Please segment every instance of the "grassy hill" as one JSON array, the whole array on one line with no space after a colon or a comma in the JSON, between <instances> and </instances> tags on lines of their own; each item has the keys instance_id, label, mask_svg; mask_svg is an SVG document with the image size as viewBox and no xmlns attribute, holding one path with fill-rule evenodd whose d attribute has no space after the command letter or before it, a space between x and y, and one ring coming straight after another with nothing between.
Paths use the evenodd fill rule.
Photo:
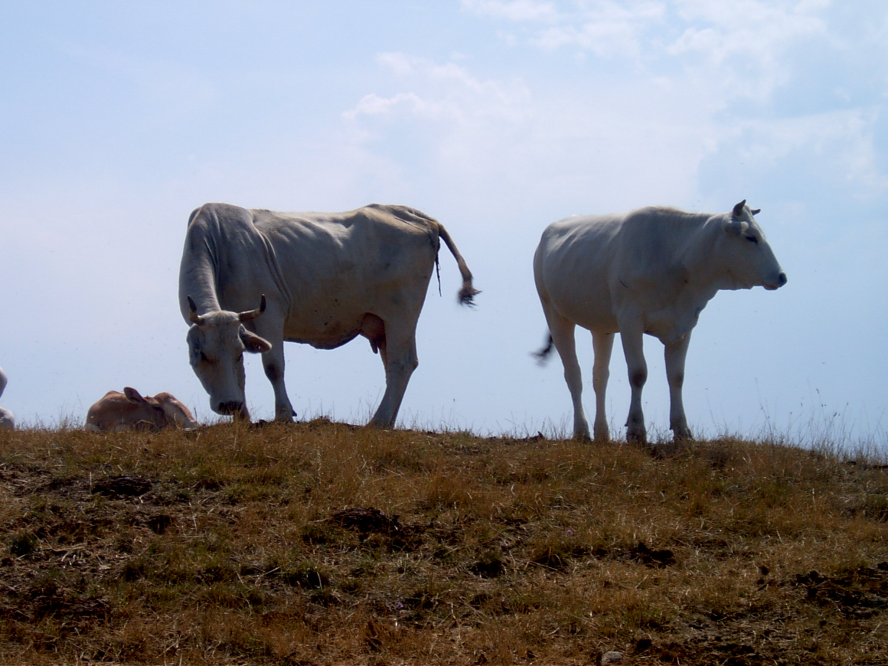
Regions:
<instances>
[{"instance_id":1,"label":"grassy hill","mask_svg":"<svg viewBox=\"0 0 888 666\"><path fill-rule=\"evenodd\" d=\"M599 664L605 652L620 651L623 664L888 664L888 470L885 465L769 443L716 440L664 455L619 443L592 445L542 439L482 439L463 433L367 430L321 420L288 426L219 425L197 432L98 434L62 429L0 433L0 664Z\"/></svg>"}]
</instances>

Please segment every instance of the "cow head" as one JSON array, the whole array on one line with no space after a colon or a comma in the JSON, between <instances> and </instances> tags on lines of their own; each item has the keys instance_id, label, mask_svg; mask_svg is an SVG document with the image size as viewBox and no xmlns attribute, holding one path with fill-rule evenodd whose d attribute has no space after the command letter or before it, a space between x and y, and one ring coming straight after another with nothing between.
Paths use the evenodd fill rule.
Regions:
<instances>
[{"instance_id":1,"label":"cow head","mask_svg":"<svg viewBox=\"0 0 888 666\"><path fill-rule=\"evenodd\" d=\"M787 283L787 278L754 217L761 209L751 209L744 200L734 206L731 215L723 223L726 245L726 269L733 281L732 288L736 289L760 286L773 291Z\"/></svg>"},{"instance_id":2,"label":"cow head","mask_svg":"<svg viewBox=\"0 0 888 666\"><path fill-rule=\"evenodd\" d=\"M250 420L245 398L245 378L243 352L264 353L271 349L271 343L246 329L242 323L256 318L264 312L267 299L262 295L259 309L237 313L223 310L198 315L194 301L188 297L191 313L188 320L192 323L187 335L190 363L199 380L209 395L211 409L216 413L235 416Z\"/></svg>"},{"instance_id":3,"label":"cow head","mask_svg":"<svg viewBox=\"0 0 888 666\"><path fill-rule=\"evenodd\" d=\"M146 398L147 401L154 401L162 410L169 424L182 429L192 429L201 427L200 423L196 421L188 408L170 393L164 392L154 395L156 396Z\"/></svg>"},{"instance_id":4,"label":"cow head","mask_svg":"<svg viewBox=\"0 0 888 666\"><path fill-rule=\"evenodd\" d=\"M125 387L123 393L125 399L129 405L123 412L128 422L126 427L136 427L161 428L171 424L167 419L164 409L154 397L144 397L135 389L131 387Z\"/></svg>"},{"instance_id":5,"label":"cow head","mask_svg":"<svg viewBox=\"0 0 888 666\"><path fill-rule=\"evenodd\" d=\"M193 417L189 409L172 395L166 392L151 396L143 396L135 389L131 387L125 387L123 393L125 398L133 407L134 411L129 414L136 424L149 425L155 427L176 426L182 428L195 428L201 426Z\"/></svg>"}]
</instances>

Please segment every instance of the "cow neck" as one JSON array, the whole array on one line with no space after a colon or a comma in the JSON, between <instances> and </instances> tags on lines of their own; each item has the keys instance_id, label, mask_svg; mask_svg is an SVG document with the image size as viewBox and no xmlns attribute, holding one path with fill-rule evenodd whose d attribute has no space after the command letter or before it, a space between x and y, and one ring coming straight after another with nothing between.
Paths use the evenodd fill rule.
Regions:
<instances>
[{"instance_id":1,"label":"cow neck","mask_svg":"<svg viewBox=\"0 0 888 666\"><path fill-rule=\"evenodd\" d=\"M238 302L252 296L244 263L248 257L268 270L266 275L272 279L278 292L290 304L293 300L277 260L273 243L255 224L252 211L242 209L251 219L225 218L215 209L205 211L192 222L188 234L191 241L186 243L187 257L183 255L183 270L180 288L192 290L186 295L191 295L197 307L198 314L223 310L238 311L255 307L252 301ZM240 299L232 302L233 295L239 295Z\"/></svg>"},{"instance_id":2,"label":"cow neck","mask_svg":"<svg viewBox=\"0 0 888 666\"><path fill-rule=\"evenodd\" d=\"M700 226L696 228L681 251L681 264L686 273L687 284L706 301L712 298L718 290L724 288L731 281L730 277L718 263L718 252L713 250L721 243L723 234L724 214L716 214L705 218Z\"/></svg>"},{"instance_id":3,"label":"cow neck","mask_svg":"<svg viewBox=\"0 0 888 666\"><path fill-rule=\"evenodd\" d=\"M208 243L200 243L197 250L187 248L183 258L180 276L180 298L186 320L191 313L187 301L188 296L194 301L199 315L221 310L217 295L217 264Z\"/></svg>"}]
</instances>

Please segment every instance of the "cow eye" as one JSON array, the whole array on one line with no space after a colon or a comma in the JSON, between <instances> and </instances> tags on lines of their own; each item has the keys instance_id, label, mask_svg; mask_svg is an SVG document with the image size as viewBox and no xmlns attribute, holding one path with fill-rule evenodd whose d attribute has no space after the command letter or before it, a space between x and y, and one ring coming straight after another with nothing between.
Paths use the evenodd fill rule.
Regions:
<instances>
[{"instance_id":1,"label":"cow eye","mask_svg":"<svg viewBox=\"0 0 888 666\"><path fill-rule=\"evenodd\" d=\"M754 236L746 236L746 239L754 244L758 245L758 239Z\"/></svg>"}]
</instances>

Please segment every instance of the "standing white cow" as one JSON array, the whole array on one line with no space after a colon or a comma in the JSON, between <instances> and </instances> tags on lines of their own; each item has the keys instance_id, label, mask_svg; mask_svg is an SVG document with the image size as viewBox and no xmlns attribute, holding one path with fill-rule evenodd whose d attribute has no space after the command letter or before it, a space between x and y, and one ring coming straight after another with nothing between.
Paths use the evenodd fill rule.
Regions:
<instances>
[{"instance_id":1,"label":"standing white cow","mask_svg":"<svg viewBox=\"0 0 888 666\"><path fill-rule=\"evenodd\" d=\"M5 430L15 430L15 419L14 415L10 410L0 407L0 429ZM5 373L0 367L0 395L1 397L8 381Z\"/></svg>"},{"instance_id":2,"label":"standing white cow","mask_svg":"<svg viewBox=\"0 0 888 666\"><path fill-rule=\"evenodd\" d=\"M691 439L682 401L685 360L692 331L703 308L718 290L763 287L773 291L788 281L754 216L759 210L750 209L743 200L726 214L694 214L668 208L648 207L623 214L572 217L553 223L544 231L534 258L535 282L550 331L549 345L539 355L544 358L554 345L560 354L574 409L574 438L589 440L589 431L581 400L582 380L575 348L574 331L576 324L592 332L594 353L593 385L596 396L595 440L609 440L605 409L605 395L614 336L619 331L630 375L631 401L627 425L627 440L641 442L647 440L640 395L648 374L643 352L643 334L655 335L665 346L665 364L670 393L670 426L676 440Z\"/></svg>"},{"instance_id":3,"label":"standing white cow","mask_svg":"<svg viewBox=\"0 0 888 666\"><path fill-rule=\"evenodd\" d=\"M442 239L455 257L463 280L458 301L469 305L477 292L472 285L472 275L444 226L417 210L402 206L373 204L345 213L281 213L264 210L250 210L225 204L206 204L191 213L180 270L179 296L182 315L191 325L187 335L191 366L209 395L211 410L250 419L245 399L243 352L262 353L264 371L274 390L276 420L291 421L294 414L284 383L284 341L305 343L320 349L335 349L361 334L369 339L372 351L380 353L385 368L386 390L371 423L382 428L393 426L411 374L417 366L415 331Z\"/></svg>"}]
</instances>

